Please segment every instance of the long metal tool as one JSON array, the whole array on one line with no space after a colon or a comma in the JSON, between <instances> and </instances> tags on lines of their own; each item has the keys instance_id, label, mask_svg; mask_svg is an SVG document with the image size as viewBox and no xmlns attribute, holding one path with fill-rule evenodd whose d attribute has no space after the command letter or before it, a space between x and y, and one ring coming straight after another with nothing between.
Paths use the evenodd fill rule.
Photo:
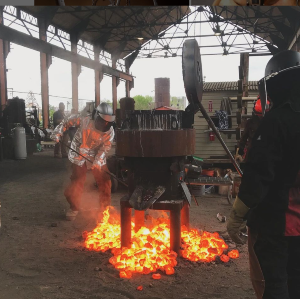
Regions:
<instances>
[{"instance_id":1,"label":"long metal tool","mask_svg":"<svg viewBox=\"0 0 300 300\"><path fill-rule=\"evenodd\" d=\"M242 172L238 164L231 153L224 141L220 133L207 113L202 103L203 87L202 65L201 61L201 57L198 44L196 40L192 39L185 41L183 46L182 59L183 78L184 82L185 89L188 100L190 104L186 109L186 111L196 113L199 109L220 142L240 176L242 176Z\"/></svg>"},{"instance_id":2,"label":"long metal tool","mask_svg":"<svg viewBox=\"0 0 300 300\"><path fill-rule=\"evenodd\" d=\"M242 171L236 160L234 158L232 154L228 148L221 135L217 128L215 126L212 120L208 114L207 113L204 107L200 101L199 106L199 108L202 114L206 120L208 124L211 128L223 147L230 159L236 170L239 174L241 176L243 175Z\"/></svg>"},{"instance_id":3,"label":"long metal tool","mask_svg":"<svg viewBox=\"0 0 300 300\"><path fill-rule=\"evenodd\" d=\"M60 142L61 144L65 146L69 149L74 152L78 155L85 159L87 161L93 164L93 161L92 161L81 154L61 141ZM102 169L102 171L106 173L117 180L119 182L125 186L128 187L128 185L123 181L118 178L113 174L109 172Z\"/></svg>"}]
</instances>

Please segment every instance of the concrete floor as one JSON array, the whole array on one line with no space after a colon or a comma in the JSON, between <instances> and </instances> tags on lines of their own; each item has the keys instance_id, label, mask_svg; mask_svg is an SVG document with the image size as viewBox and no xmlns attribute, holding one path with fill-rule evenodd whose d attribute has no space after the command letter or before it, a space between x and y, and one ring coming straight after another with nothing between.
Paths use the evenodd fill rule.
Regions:
<instances>
[{"instance_id":1,"label":"concrete floor","mask_svg":"<svg viewBox=\"0 0 300 300\"><path fill-rule=\"evenodd\" d=\"M91 252L84 249L81 235L84 230L92 230L96 225L98 203L97 190L93 185L94 181L89 172L82 201L82 209L77 219L73 223L64 220L65 210L69 207L62 193L69 180L71 163L66 159L53 159L53 150L50 149L36 154L23 161L6 160L0 163L0 188L2 223L0 234L0 298L189 298L251 298L255 297L249 278L248 259L246 245L240 248L241 258L226 264L216 264L192 263L180 258L174 276L163 275L161 280L153 281L150 275L134 275L131 280L120 279L117 271L107 261L112 254ZM199 206L192 205L190 214L192 227L221 232L226 240L225 223L221 223L216 219L217 212L228 216L231 208L226 199L216 195L199 198ZM126 191L120 189L112 198L112 203L118 210L119 200ZM135 289L141 284L145 288L142 292ZM99 267L101 271L95 271L95 267Z\"/></svg>"}]
</instances>

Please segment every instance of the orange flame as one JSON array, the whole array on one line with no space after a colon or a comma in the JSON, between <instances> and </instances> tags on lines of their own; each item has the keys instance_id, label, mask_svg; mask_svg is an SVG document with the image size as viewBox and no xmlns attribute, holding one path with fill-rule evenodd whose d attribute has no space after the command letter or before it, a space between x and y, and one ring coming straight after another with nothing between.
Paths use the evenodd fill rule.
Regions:
<instances>
[{"instance_id":1,"label":"orange flame","mask_svg":"<svg viewBox=\"0 0 300 300\"><path fill-rule=\"evenodd\" d=\"M168 275L174 274L174 268L177 264L177 254L169 249L170 241L170 227L168 219L160 219L160 223L156 224L149 228L143 227L137 232L134 231L135 223L131 223L132 238L131 243L131 248L121 248L120 235L120 222L116 220L110 221L110 215L108 208L103 214L103 221L91 232L84 232L83 235L85 239L85 247L90 250L104 252L110 249L114 256L108 260L114 267L120 271L120 278L131 278L133 273L149 274L154 273L160 270L164 272ZM200 232L195 229L189 231L183 225L182 230L182 235L183 245L182 256L190 261L211 262L215 260L218 255L223 262L228 262L230 258L237 258L239 255L237 250L233 250L226 255L222 253L229 248L222 238L220 238L218 233ZM160 274L153 274L153 278L158 279Z\"/></svg>"},{"instance_id":2,"label":"orange flame","mask_svg":"<svg viewBox=\"0 0 300 300\"><path fill-rule=\"evenodd\" d=\"M233 259L239 258L239 254L238 250L230 250L232 251L228 252L228 256Z\"/></svg>"}]
</instances>

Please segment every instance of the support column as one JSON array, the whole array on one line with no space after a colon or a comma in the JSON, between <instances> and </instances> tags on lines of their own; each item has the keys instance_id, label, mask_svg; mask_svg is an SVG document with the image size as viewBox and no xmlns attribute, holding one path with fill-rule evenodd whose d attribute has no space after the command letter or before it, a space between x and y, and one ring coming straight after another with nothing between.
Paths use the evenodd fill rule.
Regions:
<instances>
[{"instance_id":1,"label":"support column","mask_svg":"<svg viewBox=\"0 0 300 300\"><path fill-rule=\"evenodd\" d=\"M125 89L126 97L130 97L130 81L126 80L125 87ZM129 74L129 68L126 68L126 73Z\"/></svg>"},{"instance_id":2,"label":"support column","mask_svg":"<svg viewBox=\"0 0 300 300\"><path fill-rule=\"evenodd\" d=\"M116 113L117 105L117 78L116 76L112 76L112 94L113 100L112 98L113 104L113 108L114 114ZM116 69L116 59L112 59L112 68Z\"/></svg>"},{"instance_id":3,"label":"support column","mask_svg":"<svg viewBox=\"0 0 300 300\"><path fill-rule=\"evenodd\" d=\"M95 70L95 107L97 107L100 103L100 84L103 78L103 74L102 71L98 70ZM94 51L94 60L97 62L99 62L100 50L99 48L95 46Z\"/></svg>"},{"instance_id":4,"label":"support column","mask_svg":"<svg viewBox=\"0 0 300 300\"><path fill-rule=\"evenodd\" d=\"M78 111L78 77L80 73L80 67L76 62L72 62L71 64L72 80L72 108ZM77 54L77 38L73 36L71 36L71 52Z\"/></svg>"},{"instance_id":5,"label":"support column","mask_svg":"<svg viewBox=\"0 0 300 300\"><path fill-rule=\"evenodd\" d=\"M41 79L41 93L42 107L43 127L48 129L49 125L49 92L48 73L48 69L50 65L51 61L51 56L50 56L45 53L40 52L40 57ZM47 38L46 34L47 28L45 20L41 19L39 19L39 37L41 40L46 42Z\"/></svg>"},{"instance_id":6,"label":"support column","mask_svg":"<svg viewBox=\"0 0 300 300\"><path fill-rule=\"evenodd\" d=\"M9 52L9 42L4 40L0 39L0 114L5 107L7 102L7 82L6 63L6 59ZM0 7L0 24L3 24L3 12L4 6Z\"/></svg>"},{"instance_id":7,"label":"support column","mask_svg":"<svg viewBox=\"0 0 300 300\"><path fill-rule=\"evenodd\" d=\"M187 201L185 201L182 209L181 210L181 226L186 226L189 231L189 206Z\"/></svg>"},{"instance_id":8,"label":"support column","mask_svg":"<svg viewBox=\"0 0 300 300\"><path fill-rule=\"evenodd\" d=\"M144 226L144 224L145 212L143 211L136 210L134 211L135 219L135 232L137 232L140 228Z\"/></svg>"},{"instance_id":9,"label":"support column","mask_svg":"<svg viewBox=\"0 0 300 300\"><path fill-rule=\"evenodd\" d=\"M170 212L170 249L180 255L181 239L181 209L180 205L174 205L174 207Z\"/></svg>"},{"instance_id":10,"label":"support column","mask_svg":"<svg viewBox=\"0 0 300 300\"><path fill-rule=\"evenodd\" d=\"M132 208L128 207L128 201L125 201L121 199L120 203L120 207L121 213L120 211L121 223L121 247L125 247L130 248L131 244L131 209Z\"/></svg>"},{"instance_id":11,"label":"support column","mask_svg":"<svg viewBox=\"0 0 300 300\"><path fill-rule=\"evenodd\" d=\"M248 86L249 68L249 53L242 53L240 57L240 65L242 68L244 77L243 78L243 97L248 97L249 93L248 92Z\"/></svg>"}]
</instances>

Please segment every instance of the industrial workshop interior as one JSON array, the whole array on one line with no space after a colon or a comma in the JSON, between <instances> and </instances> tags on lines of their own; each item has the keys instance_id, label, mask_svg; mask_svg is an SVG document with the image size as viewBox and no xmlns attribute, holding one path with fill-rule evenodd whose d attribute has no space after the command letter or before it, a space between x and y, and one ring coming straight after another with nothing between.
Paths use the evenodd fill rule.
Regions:
<instances>
[{"instance_id":1,"label":"industrial workshop interior","mask_svg":"<svg viewBox=\"0 0 300 300\"><path fill-rule=\"evenodd\" d=\"M229 299L300 299L300 8L297 0L42 0L3 0L0 7L0 299L7 299Z\"/></svg>"}]
</instances>

